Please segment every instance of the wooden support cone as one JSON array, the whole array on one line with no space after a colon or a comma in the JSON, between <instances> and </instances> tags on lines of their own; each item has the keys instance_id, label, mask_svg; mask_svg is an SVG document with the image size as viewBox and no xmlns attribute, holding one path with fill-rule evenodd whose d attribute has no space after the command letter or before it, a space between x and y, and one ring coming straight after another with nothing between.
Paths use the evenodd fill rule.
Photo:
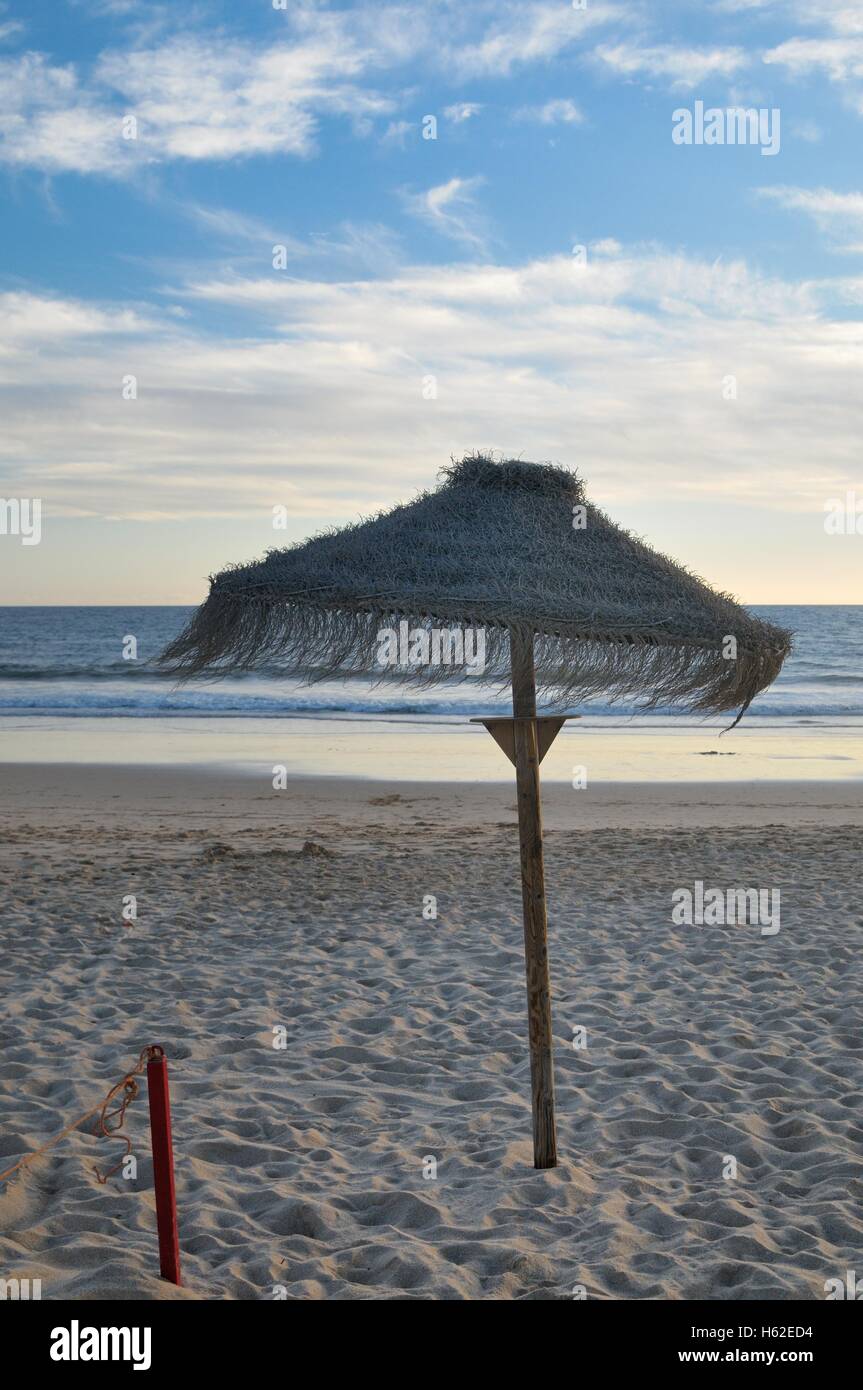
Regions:
<instances>
[{"instance_id":1,"label":"wooden support cone","mask_svg":"<svg viewBox=\"0 0 863 1390\"><path fill-rule=\"evenodd\" d=\"M539 768L536 717L536 697L533 638L511 634L515 758L523 899L524 931L533 1120L534 1166L538 1169L553 1168L557 1163L554 1105L553 1048L547 941L547 916L545 896Z\"/></svg>"}]
</instances>

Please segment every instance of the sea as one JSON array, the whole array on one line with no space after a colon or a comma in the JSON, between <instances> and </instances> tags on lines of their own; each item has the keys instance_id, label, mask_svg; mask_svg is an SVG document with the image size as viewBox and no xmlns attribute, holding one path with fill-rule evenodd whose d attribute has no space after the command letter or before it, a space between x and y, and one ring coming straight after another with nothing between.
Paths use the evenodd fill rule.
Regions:
<instances>
[{"instance_id":1,"label":"sea","mask_svg":"<svg viewBox=\"0 0 863 1390\"><path fill-rule=\"evenodd\" d=\"M510 712L506 693L469 678L429 688L357 678L306 685L271 668L218 680L196 679L181 684L155 667L157 656L189 619L191 607L129 606L0 607L0 762L43 758L95 761L119 758L125 748L128 761L205 761L224 749L227 760L268 763L274 743L298 721L321 757L324 747L352 749L321 769L300 758L305 771L365 771L358 734L380 750L379 736L388 730L417 736L416 748L444 747L423 742L434 730L464 731L478 715ZM794 631L794 649L777 681L752 704L739 729L771 736L771 747L797 748L804 733L821 735L827 761L854 764L828 775L863 775L857 750L863 746L863 605L750 605L753 612ZM580 731L673 734L720 738L729 717L707 719L674 709L641 710L637 701L612 703L596 698L579 703ZM732 751L730 734L726 744L716 743L708 751ZM800 767L799 776L818 775L818 770Z\"/></svg>"},{"instance_id":2,"label":"sea","mask_svg":"<svg viewBox=\"0 0 863 1390\"><path fill-rule=\"evenodd\" d=\"M277 718L296 713L324 718L359 716L371 719L444 721L507 707L505 698L494 696L474 678L427 689L355 679L304 685L271 669L212 682L200 680L181 685L154 669L154 661L168 642L181 630L193 610L186 607L57 607L0 608L0 715L116 718L235 717ZM794 630L795 648L778 679L752 706L746 718L798 722L863 720L863 606L770 606L752 607L754 614ZM579 706L594 717L639 718L638 702L609 704L596 698ZM675 711L652 711L651 721Z\"/></svg>"}]
</instances>

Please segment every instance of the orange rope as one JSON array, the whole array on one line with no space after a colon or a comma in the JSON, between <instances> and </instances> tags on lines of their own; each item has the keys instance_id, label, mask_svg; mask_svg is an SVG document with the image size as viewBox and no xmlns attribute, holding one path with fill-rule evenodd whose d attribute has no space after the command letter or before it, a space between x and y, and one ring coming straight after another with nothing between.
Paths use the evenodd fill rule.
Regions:
<instances>
[{"instance_id":1,"label":"orange rope","mask_svg":"<svg viewBox=\"0 0 863 1390\"><path fill-rule=\"evenodd\" d=\"M92 1134L109 1136L118 1132L123 1125L127 1108L139 1093L139 1087L135 1078L142 1073L148 1061L164 1054L161 1046L148 1046L143 1049L134 1068L129 1071L109 1091L103 1101L76 1119L38 1149L27 1154L0 1175L0 1182L4 1182L14 1173L28 1165L55 1145L94 1115L99 1115ZM127 1134L122 1134L127 1149L118 1163L103 1176L98 1169L94 1168L98 1181L103 1184L122 1165L132 1148L132 1140ZM116 1110L108 1112L108 1107L121 1091L123 1096ZM116 1118L118 1123L111 1125L110 1121Z\"/></svg>"}]
</instances>

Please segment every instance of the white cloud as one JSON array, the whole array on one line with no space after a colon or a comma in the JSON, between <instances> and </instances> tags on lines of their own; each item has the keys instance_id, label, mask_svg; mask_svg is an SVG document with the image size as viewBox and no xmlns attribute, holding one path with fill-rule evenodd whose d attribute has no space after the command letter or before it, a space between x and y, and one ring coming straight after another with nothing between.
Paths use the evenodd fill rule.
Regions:
<instances>
[{"instance_id":1,"label":"white cloud","mask_svg":"<svg viewBox=\"0 0 863 1390\"><path fill-rule=\"evenodd\" d=\"M443 235L456 240L477 246L482 245L483 239L478 220L475 199L476 191L483 181L481 177L464 178L454 177L444 183L433 187L421 193L403 193L403 200L408 211L414 216L427 223Z\"/></svg>"},{"instance_id":2,"label":"white cloud","mask_svg":"<svg viewBox=\"0 0 863 1390\"><path fill-rule=\"evenodd\" d=\"M130 156L129 142L122 140L121 114L95 102L81 87L73 66L53 66L42 54L26 53L20 56L0 58L0 161L14 165L33 166L53 172L75 169L84 173L104 172L121 166Z\"/></svg>"},{"instance_id":3,"label":"white cloud","mask_svg":"<svg viewBox=\"0 0 863 1390\"><path fill-rule=\"evenodd\" d=\"M194 203L187 203L182 206L185 214L218 239L227 243L250 243L264 248L276 242L286 244L286 238L277 234L274 228L253 217L230 208L212 207Z\"/></svg>"},{"instance_id":4,"label":"white cloud","mask_svg":"<svg viewBox=\"0 0 863 1390\"><path fill-rule=\"evenodd\" d=\"M863 116L863 8L846 0L820 0L819 5L810 5L807 0L788 0L787 8L791 16L802 26L821 31L813 36L796 34L763 53L764 65L782 68L787 76L793 79L822 76L837 87L840 96L846 106Z\"/></svg>"},{"instance_id":5,"label":"white cloud","mask_svg":"<svg viewBox=\"0 0 863 1390\"><path fill-rule=\"evenodd\" d=\"M482 110L482 104L475 102L462 101L448 106L444 109L444 117L456 124L468 121Z\"/></svg>"},{"instance_id":6,"label":"white cloud","mask_svg":"<svg viewBox=\"0 0 863 1390\"><path fill-rule=\"evenodd\" d=\"M863 77L863 39L853 38L803 38L795 37L764 53L764 63L783 66L794 76L801 76L817 71L823 71L832 82L844 83L850 79Z\"/></svg>"},{"instance_id":7,"label":"white cloud","mask_svg":"<svg viewBox=\"0 0 863 1390\"><path fill-rule=\"evenodd\" d=\"M794 18L809 28L816 27L822 31L814 37L795 35L764 53L765 65L781 67L790 78L797 79L814 76L823 76L837 87L845 105L863 116L863 9L844 0L823 0L818 6L810 6L803 0L795 0L791 7Z\"/></svg>"},{"instance_id":8,"label":"white cloud","mask_svg":"<svg viewBox=\"0 0 863 1390\"><path fill-rule=\"evenodd\" d=\"M585 118L574 102L567 98L550 99L542 105L534 106L526 106L518 109L515 113L515 119L536 122L547 125L582 123Z\"/></svg>"},{"instance_id":9,"label":"white cloud","mask_svg":"<svg viewBox=\"0 0 863 1390\"><path fill-rule=\"evenodd\" d=\"M745 51L736 47L695 48L669 45L650 46L620 43L599 45L594 51L593 57L604 67L619 76L628 77L645 76L651 79L667 80L674 88L685 89L691 88L711 77L729 77L748 65L750 60Z\"/></svg>"},{"instance_id":10,"label":"white cloud","mask_svg":"<svg viewBox=\"0 0 863 1390\"><path fill-rule=\"evenodd\" d=\"M96 15L119 15L134 14L140 7L140 0L70 0L78 8L84 7Z\"/></svg>"},{"instance_id":11,"label":"white cloud","mask_svg":"<svg viewBox=\"0 0 863 1390\"><path fill-rule=\"evenodd\" d=\"M450 74L507 75L517 67L549 60L628 13L623 5L597 1L582 11L558 0L526 4L481 4L466 14L455 12L442 0L425 12L396 3L337 10L301 5L279 17L278 39L256 44L213 29L201 32L188 23L170 37L164 33L170 11L161 6L143 13L130 48L108 50L87 70L82 65L58 64L45 54L31 52L0 58L0 163L48 171L123 174L144 164L173 160L226 160L267 153L305 157L315 152L320 118L339 114L361 135L370 134L377 119L392 113L397 101L376 87L378 76L418 57ZM449 121L464 122L481 110L479 102L460 101L445 108ZM122 118L131 114L138 122L137 139L123 139ZM404 139L405 123L393 120L384 138ZM138 13L123 5L118 13Z\"/></svg>"},{"instance_id":12,"label":"white cloud","mask_svg":"<svg viewBox=\"0 0 863 1390\"><path fill-rule=\"evenodd\" d=\"M770 318L814 312L819 302L817 288L808 283L796 284L754 274L742 261L708 263L695 258L658 252L624 253L619 243L609 239L593 244L592 251L603 259L580 266L564 255L531 262L521 268L489 265L410 267L389 278L368 282L275 281L271 278L190 282L188 290L193 297L236 306L245 304L274 318L286 329L297 315L304 331L311 325L304 313L322 298L339 311L334 318L352 338L361 334L365 311L383 312L388 335L396 341L398 322L412 320L418 304L496 306L502 311L515 304L539 319L532 325L520 314L512 323L512 340L486 345L491 355L518 356L522 345L521 335L527 330L534 345L547 339L568 356L570 349L552 326L570 313L579 314L588 306L618 306L613 313L640 322L640 311L633 307L641 300L688 315L702 308L713 316ZM398 300L404 301L404 315L399 311Z\"/></svg>"},{"instance_id":13,"label":"white cloud","mask_svg":"<svg viewBox=\"0 0 863 1390\"><path fill-rule=\"evenodd\" d=\"M417 133L417 127L415 123L404 120L398 120L388 124L381 138L383 144L397 145L403 148L408 137L412 135L415 137Z\"/></svg>"},{"instance_id":14,"label":"white cloud","mask_svg":"<svg viewBox=\"0 0 863 1390\"><path fill-rule=\"evenodd\" d=\"M809 22L826 21L835 32L852 34L863 33L863 12L858 4L848 3L848 0L819 0L818 7L813 7L808 0L797 0L796 11L799 17Z\"/></svg>"},{"instance_id":15,"label":"white cloud","mask_svg":"<svg viewBox=\"0 0 863 1390\"><path fill-rule=\"evenodd\" d=\"M593 0L583 9L577 9L561 0L551 3L509 3L495 6L492 12L496 17L482 38L474 42L450 43L445 50L445 64L463 75L508 76L514 68L531 63L551 60L566 50L589 39L593 31L624 18L629 12L629 6Z\"/></svg>"},{"instance_id":16,"label":"white cloud","mask_svg":"<svg viewBox=\"0 0 863 1390\"><path fill-rule=\"evenodd\" d=\"M136 29L131 48L105 51L88 72L80 66L58 64L42 53L26 53L0 58L0 162L19 167L120 175L166 161L230 160L253 155L309 156L316 153L322 116L342 116L360 137L370 135L381 117L390 117L405 94L380 91L380 78L410 60L419 60L453 77L510 77L526 66L545 64L572 50L619 78L659 81L684 90L710 78L732 76L751 61L740 47L705 48L608 40L593 49L597 35L630 29L639 12L627 4L594 0L583 10L559 0L494 3L482 0L463 13L441 0L433 0L428 12L385 3L335 11L304 4L279 17L275 40L253 43L213 29L202 32L189 23L171 37L164 37L165 8L145 12L149 27ZM831 71L845 71L860 40L841 35L830 39L793 39L768 53L767 61L803 66L827 62ZM520 107L519 116L546 124L577 123L581 115L574 100L561 98ZM443 116L452 123L465 123L481 110L480 102L464 100L447 104ZM411 127L408 121L392 118L382 134L383 143L406 144ZM136 117L137 139L123 139L122 117ZM839 10L834 10L835 23L845 22Z\"/></svg>"},{"instance_id":17,"label":"white cloud","mask_svg":"<svg viewBox=\"0 0 863 1390\"><path fill-rule=\"evenodd\" d=\"M0 293L0 343L5 350L11 343L19 346L47 339L59 343L75 338L111 334L139 334L155 327L155 321L148 315L142 315L131 309L103 309L80 300L46 297L27 292L16 291Z\"/></svg>"},{"instance_id":18,"label":"white cloud","mask_svg":"<svg viewBox=\"0 0 863 1390\"><path fill-rule=\"evenodd\" d=\"M0 471L44 498L52 513L79 511L98 515L251 516L289 494L297 515L343 517L407 494L452 453L480 444L583 466L594 495L604 501L693 498L792 509L811 491L813 457L821 475L848 482L863 426L863 398L856 388L863 363L863 325L843 315L831 319L827 287L758 275L741 262L708 262L663 251L611 248L579 267L565 254L519 265L417 265L365 280L262 276L205 281L185 287L194 318L181 323L36 296L6 296L0 304L0 393L4 417ZM242 335L231 339L193 326L199 300L207 304L206 324L219 304L246 316ZM123 401L119 385L127 372L138 378L138 400ZM738 380L739 400L722 401L721 379L730 372ZM850 280L829 292L859 303L861 282ZM423 400L422 381L430 373L438 379L437 400Z\"/></svg>"},{"instance_id":19,"label":"white cloud","mask_svg":"<svg viewBox=\"0 0 863 1390\"><path fill-rule=\"evenodd\" d=\"M785 209L802 212L811 218L817 226L845 251L860 252L863 248L863 192L840 193L827 188L807 189L791 186L775 186L760 189L761 196L776 202Z\"/></svg>"},{"instance_id":20,"label":"white cloud","mask_svg":"<svg viewBox=\"0 0 863 1390\"><path fill-rule=\"evenodd\" d=\"M391 111L393 102L361 84L382 55L360 46L349 33L329 24L325 32L260 49L219 36L174 38L155 47L103 54L87 83L72 65L54 66L45 55L33 53L0 59L0 160L8 164L33 166L51 172L68 171L121 173L139 164L172 159L201 160L234 158L254 154L308 155L314 151L318 116L339 114L358 124ZM137 121L136 139L123 139L122 119L131 114Z\"/></svg>"},{"instance_id":21,"label":"white cloud","mask_svg":"<svg viewBox=\"0 0 863 1390\"><path fill-rule=\"evenodd\" d=\"M306 155L313 149L316 113L323 111L357 117L389 111L391 102L356 85L368 62L349 39L332 35L326 42L316 39L256 52L239 44L197 39L179 39L154 50L105 57L99 65L98 79L116 91L140 119L143 148L152 137L160 155L194 159L222 158L255 153L288 153Z\"/></svg>"},{"instance_id":22,"label":"white cloud","mask_svg":"<svg viewBox=\"0 0 863 1390\"><path fill-rule=\"evenodd\" d=\"M824 188L812 190L788 186L762 189L762 196L773 198L786 207L800 209L810 213L830 217L838 215L852 215L857 218L863 218L863 193L840 193Z\"/></svg>"},{"instance_id":23,"label":"white cloud","mask_svg":"<svg viewBox=\"0 0 863 1390\"><path fill-rule=\"evenodd\" d=\"M817 4L809 0L718 0L717 6L719 10L734 13L761 13L775 12L778 18L793 20L807 26L822 26L837 33L854 33L863 32L863 15L858 5L851 0L818 0Z\"/></svg>"},{"instance_id":24,"label":"white cloud","mask_svg":"<svg viewBox=\"0 0 863 1390\"><path fill-rule=\"evenodd\" d=\"M789 125L792 134L798 139L810 144L818 143L823 137L823 130L816 122L810 119L792 118Z\"/></svg>"}]
</instances>

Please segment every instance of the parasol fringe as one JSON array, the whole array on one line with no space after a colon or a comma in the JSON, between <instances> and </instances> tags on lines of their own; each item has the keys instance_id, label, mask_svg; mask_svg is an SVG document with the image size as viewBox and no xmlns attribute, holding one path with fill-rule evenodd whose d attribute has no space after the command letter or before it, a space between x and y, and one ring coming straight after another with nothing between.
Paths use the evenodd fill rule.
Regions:
<instances>
[{"instance_id":1,"label":"parasol fringe","mask_svg":"<svg viewBox=\"0 0 863 1390\"><path fill-rule=\"evenodd\" d=\"M356 611L267 599L245 599L213 593L194 615L188 627L165 651L161 660L169 672L181 678L204 675L210 678L268 666L304 677L309 683L348 676L376 676L383 681L428 686L455 679L476 680L464 665L384 667L379 664L380 632L406 621L411 631L436 627L473 627L485 633L484 683L507 687L511 678L510 627L483 622L482 613L462 613L457 623L453 615L383 608ZM537 687L544 704L553 709L602 693L611 701L637 696L644 710L675 703L704 713L738 711L738 720L758 692L775 680L784 659L783 647L750 650L738 643L736 660L724 657L722 645L655 638L615 631L595 631L588 637L538 632L534 645ZM530 633L531 623L511 624L516 631Z\"/></svg>"}]
</instances>

